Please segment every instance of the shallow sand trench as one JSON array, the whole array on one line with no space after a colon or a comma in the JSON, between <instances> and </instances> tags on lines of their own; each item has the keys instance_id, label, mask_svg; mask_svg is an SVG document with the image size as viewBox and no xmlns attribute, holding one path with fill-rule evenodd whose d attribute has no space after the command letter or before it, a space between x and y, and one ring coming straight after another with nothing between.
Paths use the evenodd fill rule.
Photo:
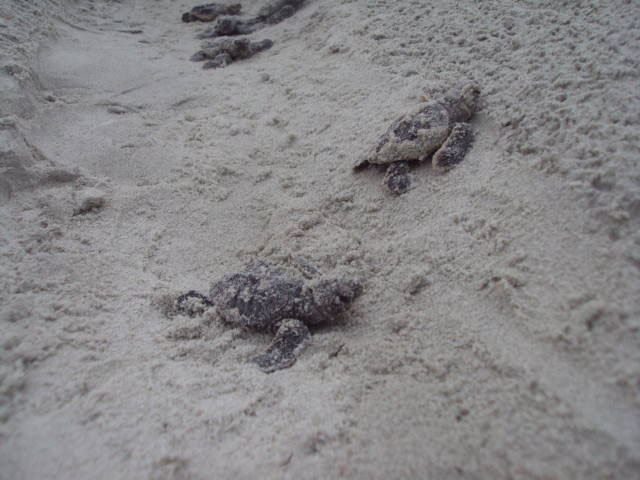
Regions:
<instances>
[{"instance_id":1,"label":"shallow sand trench","mask_svg":"<svg viewBox=\"0 0 640 480\"><path fill-rule=\"evenodd\" d=\"M180 22L180 15L197 3L184 1L61 2L9 0L0 10L1 57L0 98L0 230L0 478L414 478L634 478L640 471L640 264L639 88L640 8L631 2L446 2L310 0L293 17L251 35L252 40L273 39L274 48L220 70L205 70L187 59L200 47L194 35L207 25ZM365 279L365 292L342 322L314 330L313 343L290 369L265 375L246 361L267 347L271 336L213 324L189 339L178 333L199 325L196 319L163 317L153 305L163 294L206 289L211 281L238 269L257 255L284 266L300 256L328 272L338 267ZM476 80L483 89L481 109L472 122L477 141L462 165L441 176L425 164L414 169L412 190L394 198L381 188L382 173L373 168L355 175L350 168L396 117L419 106L421 96L438 97L453 81ZM105 203L94 211L83 212L87 199ZM255 12L264 2L246 7Z\"/></svg>"}]
</instances>

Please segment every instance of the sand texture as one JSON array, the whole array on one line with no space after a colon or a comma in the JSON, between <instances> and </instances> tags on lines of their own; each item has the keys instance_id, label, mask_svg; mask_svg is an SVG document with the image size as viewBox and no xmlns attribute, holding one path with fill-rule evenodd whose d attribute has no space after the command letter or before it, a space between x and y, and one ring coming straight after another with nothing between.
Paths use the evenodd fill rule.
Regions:
<instances>
[{"instance_id":1,"label":"sand texture","mask_svg":"<svg viewBox=\"0 0 640 480\"><path fill-rule=\"evenodd\" d=\"M211 71L189 60L203 42L195 38L211 24L181 22L181 15L199 3L192 0L3 0L0 4L0 479L55 479L632 479L640 476L640 5L635 1L521 1L309 0L291 17L250 34L251 41L273 40L273 48ZM361 279L365 289L344 318L311 329L313 340L292 367L266 375L248 361L266 350L273 336L196 317L162 315L165 298L191 289L207 292L212 282L239 270L257 257L287 269L306 261L328 275L336 271ZM475 142L464 161L447 173L436 172L427 161L413 168L410 191L395 197L382 188L383 168L351 169L395 119L467 80L482 87L479 108L471 121ZM243 2L243 19L258 14L266 1Z\"/></svg>"}]
</instances>

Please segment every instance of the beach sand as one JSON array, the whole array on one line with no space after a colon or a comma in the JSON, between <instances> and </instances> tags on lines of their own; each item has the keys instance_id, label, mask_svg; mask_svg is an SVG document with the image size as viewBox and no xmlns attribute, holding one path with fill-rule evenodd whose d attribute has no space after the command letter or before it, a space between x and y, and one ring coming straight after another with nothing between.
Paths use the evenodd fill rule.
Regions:
<instances>
[{"instance_id":1,"label":"beach sand","mask_svg":"<svg viewBox=\"0 0 640 480\"><path fill-rule=\"evenodd\" d=\"M640 8L636 1L510 1L308 0L294 16L250 35L253 40L272 39L274 48L221 69L205 70L188 58L201 47L195 36L209 25L180 22L181 14L198 4L192 1L4 0L0 14L0 479L216 479L231 478L628 479L640 476ZM363 279L365 290L345 318L313 330L313 342L291 368L266 375L248 361L268 346L272 335L180 316L169 320L156 306L164 297L192 289L206 292L211 282L259 257L286 267L301 258L329 273L339 270ZM381 188L383 172L374 167L355 174L350 166L367 152L394 119L470 79L482 86L481 107L471 121L476 142L461 165L442 175L425 163L412 169L412 190L396 197ZM257 1L243 7L249 16L266 2Z\"/></svg>"}]
</instances>

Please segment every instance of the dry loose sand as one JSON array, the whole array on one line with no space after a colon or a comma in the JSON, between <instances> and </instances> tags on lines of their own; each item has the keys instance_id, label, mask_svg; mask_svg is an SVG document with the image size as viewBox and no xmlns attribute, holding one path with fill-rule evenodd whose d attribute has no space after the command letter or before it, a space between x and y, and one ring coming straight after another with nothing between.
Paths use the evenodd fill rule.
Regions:
<instances>
[{"instance_id":1,"label":"dry loose sand","mask_svg":"<svg viewBox=\"0 0 640 480\"><path fill-rule=\"evenodd\" d=\"M189 59L201 46L196 38L209 24L180 22L181 15L199 3L185 0L3 0L0 4L0 479L25 479L628 479L640 477L640 5L635 1L522 1L308 0L294 16L249 35L253 41L272 39L273 48L218 70L204 70ZM287 268L302 258L326 272L342 271L363 279L365 290L345 318L313 331L313 342L291 368L266 375L248 361L267 347L272 335L181 316L166 318L158 307L166 296L193 289L206 292L211 282L239 269L257 256ZM471 122L477 140L462 164L445 174L436 173L426 162L412 170L412 189L397 198L381 188L382 173L374 167L354 174L350 165L367 152L394 119L443 94L452 84L472 80L482 86L481 106ZM242 6L249 17L266 4L257 0Z\"/></svg>"}]
</instances>

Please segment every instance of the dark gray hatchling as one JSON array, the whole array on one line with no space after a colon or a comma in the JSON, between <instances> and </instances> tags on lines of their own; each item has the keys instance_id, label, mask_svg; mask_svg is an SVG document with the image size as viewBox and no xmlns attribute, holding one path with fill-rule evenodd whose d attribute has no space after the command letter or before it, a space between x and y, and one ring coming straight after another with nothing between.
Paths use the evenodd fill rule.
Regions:
<instances>
[{"instance_id":1,"label":"dark gray hatchling","mask_svg":"<svg viewBox=\"0 0 640 480\"><path fill-rule=\"evenodd\" d=\"M221 16L230 15L238 15L242 9L240 4L227 5L218 3L209 3L194 7L189 12L185 12L182 16L182 21L186 23L191 22L210 22Z\"/></svg>"},{"instance_id":2,"label":"dark gray hatchling","mask_svg":"<svg viewBox=\"0 0 640 480\"><path fill-rule=\"evenodd\" d=\"M356 279L338 276L321 275L315 267L305 263L304 272L307 279L283 271L262 260L255 260L246 266L243 271L226 276L212 285L208 297L193 290L178 297L173 308L175 312L191 316L202 314L209 308L214 308L216 317L228 324L275 332L275 337L265 353L251 360L266 373L289 367L294 364L298 355L310 342L311 336L308 326L334 321L347 311L348 307L363 291L362 285Z\"/></svg>"},{"instance_id":3,"label":"dark gray hatchling","mask_svg":"<svg viewBox=\"0 0 640 480\"><path fill-rule=\"evenodd\" d=\"M235 61L249 58L258 53L269 49L274 45L270 39L254 42L247 38L237 39L227 39L225 38L207 42L200 51L196 52L191 58L192 61L207 61L203 66L204 69L219 68L225 67Z\"/></svg>"},{"instance_id":4,"label":"dark gray hatchling","mask_svg":"<svg viewBox=\"0 0 640 480\"><path fill-rule=\"evenodd\" d=\"M401 194L407 191L410 185L409 161L423 161L433 154L432 161L433 167L442 170L450 168L462 160L473 143L473 133L471 127L467 122L476 110L480 91L479 87L474 83L467 83L453 89L441 102L431 101L423 105L417 113L404 115L393 122L372 150L364 157L355 163L354 170L367 165L389 165L383 182L393 194Z\"/></svg>"},{"instance_id":5,"label":"dark gray hatchling","mask_svg":"<svg viewBox=\"0 0 640 480\"><path fill-rule=\"evenodd\" d=\"M249 19L233 18L220 18L215 25L196 36L201 39L250 34L268 26L277 24L290 17L304 4L304 0L269 0L266 5L261 8L257 16Z\"/></svg>"}]
</instances>

